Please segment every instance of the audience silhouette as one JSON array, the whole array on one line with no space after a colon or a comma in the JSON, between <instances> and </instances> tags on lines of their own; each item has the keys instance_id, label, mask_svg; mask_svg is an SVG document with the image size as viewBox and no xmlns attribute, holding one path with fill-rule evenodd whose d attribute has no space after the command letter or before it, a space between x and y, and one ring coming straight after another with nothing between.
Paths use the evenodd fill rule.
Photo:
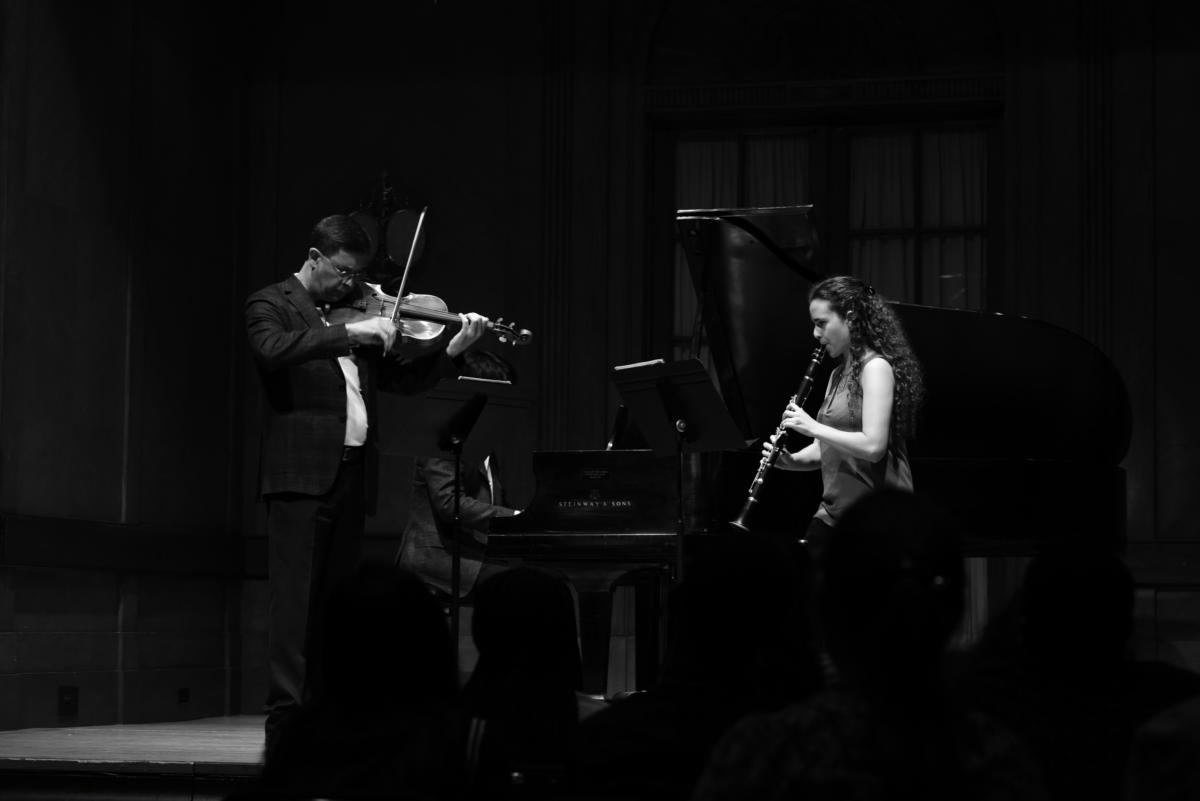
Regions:
<instances>
[{"instance_id":1,"label":"audience silhouette","mask_svg":"<svg viewBox=\"0 0 1200 801\"><path fill-rule=\"evenodd\" d=\"M262 778L263 789L308 797L358 798L363 797L420 798L456 798L462 787L462 721L452 647L442 608L419 578L404 568L374 562L365 564L335 587L327 609L324 684L283 728L265 762Z\"/></svg>"},{"instance_id":2,"label":"audience silhouette","mask_svg":"<svg viewBox=\"0 0 1200 801\"><path fill-rule=\"evenodd\" d=\"M668 649L658 685L618 701L581 723L578 742L579 788L602 798L687 799L712 747L724 731L743 715L773 711L810 695L820 683L820 668L808 634L809 617L804 574L791 553L766 539L745 535L706 538L693 545L684 580L668 599Z\"/></svg>"},{"instance_id":3,"label":"audience silhouette","mask_svg":"<svg viewBox=\"0 0 1200 801\"><path fill-rule=\"evenodd\" d=\"M716 747L692 797L698 799L793 798L842 799L1038 799L1046 796L1034 763L1011 732L952 700L941 666L946 645L960 618L963 602L963 565L957 528L942 512L913 494L884 490L862 499L849 510L829 538L818 595L818 611L825 643L837 673L830 686L809 700L772 715L751 717L737 724Z\"/></svg>"},{"instance_id":4,"label":"audience silhouette","mask_svg":"<svg viewBox=\"0 0 1200 801\"><path fill-rule=\"evenodd\" d=\"M573 597L564 579L534 568L519 566L489 577L477 586L472 631L478 654L477 664L463 692L469 717L468 764L472 795L478 798L541 798L564 792L571 784L573 743L578 721L577 692L581 685L581 667Z\"/></svg>"},{"instance_id":5,"label":"audience silhouette","mask_svg":"<svg viewBox=\"0 0 1200 801\"><path fill-rule=\"evenodd\" d=\"M1200 760L1196 759L1200 751L1200 696L1193 697L1160 713L1139 728L1134 734L1125 777L1123 798L1127 801L1194 801L1200 797Z\"/></svg>"},{"instance_id":6,"label":"audience silhouette","mask_svg":"<svg viewBox=\"0 0 1200 801\"><path fill-rule=\"evenodd\" d=\"M1135 585L1121 558L1103 549L1048 547L1031 560L1020 590L950 676L947 644L963 613L963 552L956 523L920 496L886 489L866 497L850 508L829 539L818 578L804 552L755 535L705 537L691 546L685 581L671 592L668 605L668 643L659 682L579 722L581 671L574 603L566 580L541 570L517 566L478 583L472 632L480 658L461 694L444 610L419 577L401 566L369 562L335 588L326 611L323 682L280 732L265 760L260 789L236 798L573 799L908 799L1180 799L1200 797L1194 747L1200 740L1200 675L1161 663L1136 661L1130 653ZM825 649L825 680L816 643Z\"/></svg>"},{"instance_id":7,"label":"audience silhouette","mask_svg":"<svg viewBox=\"0 0 1200 801\"><path fill-rule=\"evenodd\" d=\"M1102 549L1051 546L1032 558L1015 601L992 621L969 659L961 691L1019 735L1037 759L1053 798L1120 799L1122 781L1134 730L1157 712L1200 692L1200 676L1162 663L1134 661L1128 648L1133 624L1134 590L1131 573L1118 555Z\"/></svg>"}]
</instances>

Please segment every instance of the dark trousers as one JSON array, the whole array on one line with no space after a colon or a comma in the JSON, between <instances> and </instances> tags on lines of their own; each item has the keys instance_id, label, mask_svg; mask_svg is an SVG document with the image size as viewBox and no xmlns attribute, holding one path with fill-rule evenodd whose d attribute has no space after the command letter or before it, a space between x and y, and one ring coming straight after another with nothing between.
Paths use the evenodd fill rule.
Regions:
<instances>
[{"instance_id":1,"label":"dark trousers","mask_svg":"<svg viewBox=\"0 0 1200 801\"><path fill-rule=\"evenodd\" d=\"M815 566L819 570L822 563L825 550L830 536L834 529L818 517L812 517L804 536L803 542Z\"/></svg>"},{"instance_id":2,"label":"dark trousers","mask_svg":"<svg viewBox=\"0 0 1200 801\"><path fill-rule=\"evenodd\" d=\"M269 688L266 706L268 714L267 727L269 735L285 716L320 689L324 612L332 587L356 568L361 553L365 516L363 469L361 461L343 461L333 488L323 496L284 494L267 496L269 595Z\"/></svg>"}]
</instances>

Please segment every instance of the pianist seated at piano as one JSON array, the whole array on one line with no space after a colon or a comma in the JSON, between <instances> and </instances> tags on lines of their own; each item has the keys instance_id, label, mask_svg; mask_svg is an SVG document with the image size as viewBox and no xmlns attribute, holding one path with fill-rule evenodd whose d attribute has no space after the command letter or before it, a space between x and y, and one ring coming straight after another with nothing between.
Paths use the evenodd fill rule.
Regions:
<instances>
[{"instance_id":1,"label":"pianist seated at piano","mask_svg":"<svg viewBox=\"0 0 1200 801\"><path fill-rule=\"evenodd\" d=\"M454 459L428 457L416 459L409 516L397 560L423 579L439 598L447 601L451 596L455 501L454 496ZM475 586L488 576L504 570L506 566L486 561L486 547L490 522L496 518L516 516L519 512L504 505L504 494L496 469L496 457L493 453L480 462L462 459L459 486L459 511L462 534L460 540L460 599L469 598ZM515 383L515 369L504 359L491 351L471 350L464 355L466 376Z\"/></svg>"},{"instance_id":2,"label":"pianist seated at piano","mask_svg":"<svg viewBox=\"0 0 1200 801\"><path fill-rule=\"evenodd\" d=\"M814 326L813 335L825 348L829 358L842 361L831 374L824 398L816 418L794 403L787 405L782 422L785 429L813 439L811 443L792 454L783 448L774 466L786 470L821 470L823 485L821 502L807 529L805 540L815 556L819 557L830 532L853 502L874 490L886 488L913 491L906 441L913 434L915 420L923 395L922 370L892 309L870 284L850 276L833 276L815 285L809 293L809 313Z\"/></svg>"}]
</instances>

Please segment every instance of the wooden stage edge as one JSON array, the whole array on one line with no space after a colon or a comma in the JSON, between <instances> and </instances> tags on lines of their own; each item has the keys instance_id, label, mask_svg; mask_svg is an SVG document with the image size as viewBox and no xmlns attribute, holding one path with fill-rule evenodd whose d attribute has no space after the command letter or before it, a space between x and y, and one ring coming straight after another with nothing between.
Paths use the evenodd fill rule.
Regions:
<instances>
[{"instance_id":1,"label":"wooden stage edge","mask_svg":"<svg viewBox=\"0 0 1200 801\"><path fill-rule=\"evenodd\" d=\"M16 775L54 774L156 777L184 781L211 779L241 781L252 780L260 774L264 736L264 715L246 715L150 724L126 724L0 731L0 788Z\"/></svg>"}]
</instances>

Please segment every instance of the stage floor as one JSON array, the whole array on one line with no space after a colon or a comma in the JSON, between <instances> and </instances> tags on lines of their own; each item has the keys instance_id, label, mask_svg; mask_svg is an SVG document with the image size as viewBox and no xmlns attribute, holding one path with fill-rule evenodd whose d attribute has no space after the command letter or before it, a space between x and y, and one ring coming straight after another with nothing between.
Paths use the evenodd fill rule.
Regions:
<instances>
[{"instance_id":1,"label":"stage floor","mask_svg":"<svg viewBox=\"0 0 1200 801\"><path fill-rule=\"evenodd\" d=\"M178 786L207 785L218 795L226 788L251 782L260 774L264 734L264 715L248 715L152 724L132 724L0 731L0 798L18 797L4 791L18 786L45 787L56 780L84 786L110 783L114 779L124 779L131 787L148 782ZM192 797L209 796L209 792L192 793Z\"/></svg>"}]
</instances>

